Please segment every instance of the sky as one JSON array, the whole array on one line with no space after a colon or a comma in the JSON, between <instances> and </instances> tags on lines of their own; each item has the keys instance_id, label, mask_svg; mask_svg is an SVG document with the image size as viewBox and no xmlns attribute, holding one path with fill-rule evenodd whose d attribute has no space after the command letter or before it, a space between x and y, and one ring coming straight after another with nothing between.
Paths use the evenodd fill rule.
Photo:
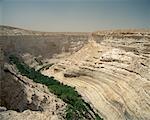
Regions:
<instances>
[{"instance_id":1,"label":"sky","mask_svg":"<svg viewBox=\"0 0 150 120\"><path fill-rule=\"evenodd\" d=\"M150 28L150 0L0 0L0 25L6 25L23 28L27 29L43 31L58 32L88 32L95 31L103 29L112 29L135 28Z\"/></svg>"}]
</instances>

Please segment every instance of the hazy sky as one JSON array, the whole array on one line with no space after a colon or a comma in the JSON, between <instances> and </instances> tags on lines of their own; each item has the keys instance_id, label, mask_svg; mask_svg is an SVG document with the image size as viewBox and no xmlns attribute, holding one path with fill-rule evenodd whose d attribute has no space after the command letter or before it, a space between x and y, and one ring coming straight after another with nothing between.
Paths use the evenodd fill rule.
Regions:
<instances>
[{"instance_id":1,"label":"hazy sky","mask_svg":"<svg viewBox=\"0 0 150 120\"><path fill-rule=\"evenodd\" d=\"M36 30L47 31L94 31L102 29L123 28L150 28L150 0L0 0L0 24L13 26L30 29Z\"/></svg>"}]
</instances>

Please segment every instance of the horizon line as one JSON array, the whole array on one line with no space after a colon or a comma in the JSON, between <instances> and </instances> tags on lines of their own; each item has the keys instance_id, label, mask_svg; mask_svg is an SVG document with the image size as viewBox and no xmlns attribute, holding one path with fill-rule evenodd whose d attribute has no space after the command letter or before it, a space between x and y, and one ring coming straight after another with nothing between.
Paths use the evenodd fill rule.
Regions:
<instances>
[{"instance_id":1,"label":"horizon line","mask_svg":"<svg viewBox=\"0 0 150 120\"><path fill-rule=\"evenodd\" d=\"M93 31L49 31L37 30L28 28L15 26L7 25L0 25L0 27L8 27L16 29L26 30L27 31L38 32L53 33L90 33L102 31L135 31L142 30L147 31L147 29L150 33L149 29L150 31L150 28L109 28L101 29Z\"/></svg>"}]
</instances>

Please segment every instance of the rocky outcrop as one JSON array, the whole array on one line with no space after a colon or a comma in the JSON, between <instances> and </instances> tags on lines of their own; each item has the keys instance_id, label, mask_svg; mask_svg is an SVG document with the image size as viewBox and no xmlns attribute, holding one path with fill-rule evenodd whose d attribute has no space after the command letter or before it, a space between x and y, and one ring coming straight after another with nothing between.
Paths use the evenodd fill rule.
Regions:
<instances>
[{"instance_id":1,"label":"rocky outcrop","mask_svg":"<svg viewBox=\"0 0 150 120\"><path fill-rule=\"evenodd\" d=\"M0 96L1 100L1 106L0 119L3 120L29 120L33 119L38 120L51 120L64 119L65 115L65 110L66 104L55 96L56 95L51 94L46 86L36 83L29 79L24 76L20 75L15 68L11 65L5 64L4 73L5 73L5 77L2 81L1 79L1 92Z\"/></svg>"},{"instance_id":2,"label":"rocky outcrop","mask_svg":"<svg viewBox=\"0 0 150 120\"><path fill-rule=\"evenodd\" d=\"M34 56L35 57L41 56L45 58L51 58L58 54L63 53L70 53L78 51L86 42L87 44L88 33L72 33L66 32L62 33L48 32L41 32L25 30L17 28L5 26L0 26L0 40L1 46L6 55L12 54L13 53L20 54L20 55L28 53Z\"/></svg>"},{"instance_id":3,"label":"rocky outcrop","mask_svg":"<svg viewBox=\"0 0 150 120\"><path fill-rule=\"evenodd\" d=\"M38 68L44 64L54 63L53 66L40 70L44 75L53 76L58 80L68 85L73 86L92 107L101 116L106 120L149 120L150 116L150 49L150 30L121 30L101 31L95 32L90 35L87 33L54 33L30 31L10 27L2 26L0 37L1 51L4 51L4 58L6 59L8 55L14 53L21 56L24 61L31 67ZM26 119L34 119L38 120L51 119L63 119L65 103L64 103L55 96L48 92L46 87L35 83L25 77L18 74L14 67L7 66L4 73L3 70L3 64L1 64L1 73L3 74L1 78L5 78L2 85L2 90L0 91L2 107L0 109L0 118L5 120L9 119L13 120ZM91 40L87 40L89 36L91 36ZM2 63L4 63L5 59L1 59Z\"/></svg>"},{"instance_id":4,"label":"rocky outcrop","mask_svg":"<svg viewBox=\"0 0 150 120\"><path fill-rule=\"evenodd\" d=\"M44 70L42 73L46 75L52 75L64 83L72 86L76 87L77 91L83 96L83 98L91 104L105 120L149 120L150 116L150 65L150 51L148 47L147 47L150 41L149 36L147 37L143 37L140 39L121 37L123 38L112 38L101 40L100 44L96 43L95 41L91 41L87 44L80 50L74 54L54 65L50 68L48 70ZM137 51L133 50L136 49ZM145 34L148 35L148 33Z\"/></svg>"}]
</instances>

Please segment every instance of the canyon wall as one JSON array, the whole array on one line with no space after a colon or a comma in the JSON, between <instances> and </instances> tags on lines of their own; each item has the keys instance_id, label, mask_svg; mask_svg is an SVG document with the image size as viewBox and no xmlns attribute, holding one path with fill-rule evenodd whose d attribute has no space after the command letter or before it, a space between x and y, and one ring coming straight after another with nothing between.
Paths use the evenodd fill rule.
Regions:
<instances>
[{"instance_id":1,"label":"canyon wall","mask_svg":"<svg viewBox=\"0 0 150 120\"><path fill-rule=\"evenodd\" d=\"M70 55L66 56L62 59L58 59L58 61L53 64L53 66L41 70L40 72L45 75L50 76L54 76L56 79L65 84L75 87L78 92L80 93L84 100L88 102L96 112L106 120L149 120L150 116L150 48L150 30L123 30L99 31L91 33L59 33L39 32L31 31L15 28L3 26L0 31L1 59L1 67L0 72L3 74L7 74L8 78L8 70L4 71L3 63L9 54L15 53L20 55L28 53L35 57L42 56L42 59L50 58L54 58L54 56L64 53L70 53ZM2 82L6 82L3 87L7 86L7 82L10 83L10 81L5 77L7 80ZM29 60L29 57L25 59Z\"/></svg>"},{"instance_id":2,"label":"canyon wall","mask_svg":"<svg viewBox=\"0 0 150 120\"><path fill-rule=\"evenodd\" d=\"M44 75L53 76L65 84L75 87L82 96L93 108L97 110L100 116L106 120L149 120L150 116L150 54L150 32L146 31L130 31L126 32L116 31L111 32L105 32L107 33L100 32L94 33L89 40L89 43L85 45L77 52L71 55L65 59L58 62L48 69L41 71Z\"/></svg>"},{"instance_id":3,"label":"canyon wall","mask_svg":"<svg viewBox=\"0 0 150 120\"><path fill-rule=\"evenodd\" d=\"M114 30L110 31L108 30L95 32L91 34L92 33L86 33L74 32L70 33L68 32L64 33L58 32L44 32L32 31L16 28L5 26L0 26L0 40L1 48L4 52L6 56L7 54L12 53L19 53L17 54L29 53L34 56L41 56L49 58L53 57L53 55L63 53L73 53L77 51L83 47L83 45L88 43L90 37L92 36L94 40L98 43L99 43L116 47L119 47L126 50L131 51L137 52L142 50L144 52L142 53L147 52L148 49L149 51L149 38L150 40L149 30ZM140 47L144 45L146 47Z\"/></svg>"},{"instance_id":4,"label":"canyon wall","mask_svg":"<svg viewBox=\"0 0 150 120\"><path fill-rule=\"evenodd\" d=\"M6 27L3 26L1 29L0 39L0 43L2 48L5 53L5 54L14 53L22 54L25 53L29 53L34 56L41 56L49 58L51 58L53 55L62 53L67 52L71 53L79 50L83 45L83 44L87 43L88 37L87 33L55 33L37 32L24 30L16 28Z\"/></svg>"}]
</instances>

